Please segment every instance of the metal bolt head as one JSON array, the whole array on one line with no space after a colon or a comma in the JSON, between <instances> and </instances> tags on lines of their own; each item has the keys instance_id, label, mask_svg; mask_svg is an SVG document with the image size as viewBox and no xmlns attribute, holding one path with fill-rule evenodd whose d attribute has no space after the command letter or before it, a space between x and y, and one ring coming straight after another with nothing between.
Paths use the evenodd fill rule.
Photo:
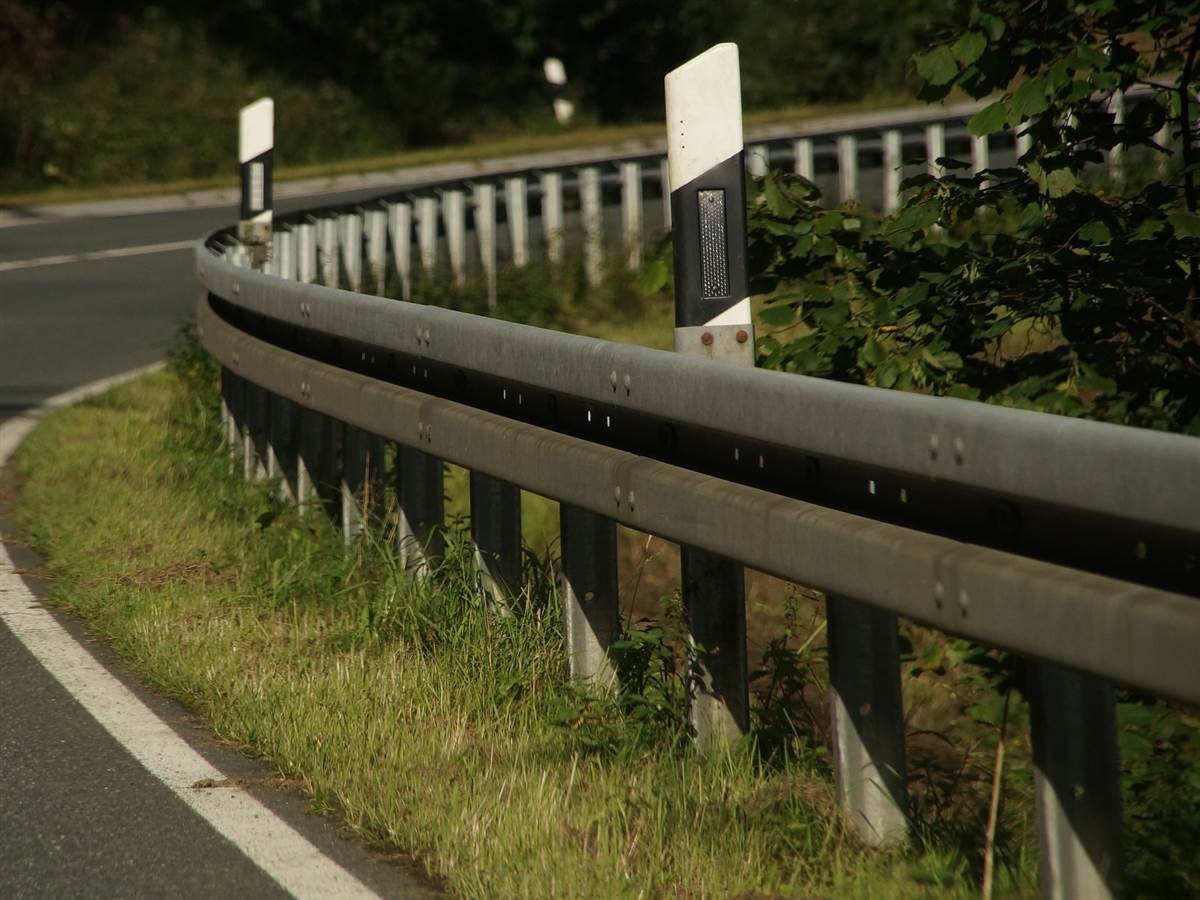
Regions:
<instances>
[{"instance_id":1,"label":"metal bolt head","mask_svg":"<svg viewBox=\"0 0 1200 900\"><path fill-rule=\"evenodd\" d=\"M714 339L712 334L708 332L704 332L701 337L701 341L703 345L708 346L712 346Z\"/></svg>"},{"instance_id":2,"label":"metal bolt head","mask_svg":"<svg viewBox=\"0 0 1200 900\"><path fill-rule=\"evenodd\" d=\"M745 330L739 330L736 334L736 339L739 344L744 343L748 340L749 336Z\"/></svg>"}]
</instances>

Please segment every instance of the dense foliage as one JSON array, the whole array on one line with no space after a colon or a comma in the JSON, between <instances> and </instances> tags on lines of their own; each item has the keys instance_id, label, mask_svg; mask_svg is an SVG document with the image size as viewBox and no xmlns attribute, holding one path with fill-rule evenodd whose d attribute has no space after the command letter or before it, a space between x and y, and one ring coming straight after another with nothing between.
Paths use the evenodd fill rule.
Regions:
<instances>
[{"instance_id":1,"label":"dense foliage","mask_svg":"<svg viewBox=\"0 0 1200 900\"><path fill-rule=\"evenodd\" d=\"M0 189L208 176L226 172L237 107L267 92L276 97L280 161L291 164L359 157L496 132L554 130L541 63L548 54L563 58L582 124L662 119L664 72L715 41L735 38L748 49L744 56L746 101L749 107L850 99L902 90L905 61L932 24L946 21L955 5L949 0L888 0L889 17L878 15L879 0L810 3L793 0L461 0L373 3L362 0L316 0L288 5L255 0L211 0L206 3L120 0L98 5L76 0L0 0Z\"/></svg>"},{"instance_id":2,"label":"dense foliage","mask_svg":"<svg viewBox=\"0 0 1200 900\"><path fill-rule=\"evenodd\" d=\"M1196 316L1197 273L1193 268L1200 242L1193 136L1198 3L976 0L967 27L914 57L923 97L938 101L956 90L976 97L999 96L969 122L975 136L1017 130L1033 139L1020 167L972 173L969 164L952 159L932 160L946 172L919 175L904 183L911 195L898 213L880 220L853 206L825 209L813 184L792 177L770 176L752 216L752 250L761 290L775 292L764 320L781 330L762 341L766 365L881 386L949 394L1200 435L1200 324ZM1123 117L1117 115L1113 97L1130 91ZM1122 163L1104 173L1105 156Z\"/></svg>"}]
</instances>

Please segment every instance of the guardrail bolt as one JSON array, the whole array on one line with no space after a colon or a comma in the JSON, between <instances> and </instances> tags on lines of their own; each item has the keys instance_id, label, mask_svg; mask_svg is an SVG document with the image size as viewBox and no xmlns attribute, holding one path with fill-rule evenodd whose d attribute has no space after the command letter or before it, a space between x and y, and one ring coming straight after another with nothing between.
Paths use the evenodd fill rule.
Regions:
<instances>
[{"instance_id":1,"label":"guardrail bolt","mask_svg":"<svg viewBox=\"0 0 1200 900\"><path fill-rule=\"evenodd\" d=\"M704 332L701 337L701 342L706 346L711 346L714 340L713 335L709 332Z\"/></svg>"},{"instance_id":2,"label":"guardrail bolt","mask_svg":"<svg viewBox=\"0 0 1200 900\"><path fill-rule=\"evenodd\" d=\"M736 334L736 339L739 344L746 343L749 337L748 333L744 330L738 330Z\"/></svg>"}]
</instances>

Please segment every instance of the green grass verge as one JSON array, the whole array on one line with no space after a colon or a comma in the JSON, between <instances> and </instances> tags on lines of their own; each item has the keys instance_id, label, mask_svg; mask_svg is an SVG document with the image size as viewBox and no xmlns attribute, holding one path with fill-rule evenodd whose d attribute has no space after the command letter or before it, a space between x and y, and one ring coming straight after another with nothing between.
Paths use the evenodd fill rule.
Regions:
<instances>
[{"instance_id":1,"label":"green grass verge","mask_svg":"<svg viewBox=\"0 0 1200 900\"><path fill-rule=\"evenodd\" d=\"M544 564L530 561L526 594L511 616L490 616L476 603L461 534L434 578L412 581L397 570L383 540L369 539L344 548L326 523L297 516L230 473L218 444L213 371L195 354L170 373L153 375L47 419L24 445L14 466L24 486L18 512L36 547L47 555L52 601L80 615L139 675L207 718L218 737L265 759L309 793L316 810L336 810L354 831L376 844L412 851L456 893L468 896L975 896L977 875L961 853L938 841L891 854L868 851L852 838L833 809L825 755L799 739L770 754L760 739L709 761L692 753L678 715L679 685L669 646L643 631L620 664L639 680L638 693L611 698L583 696L565 677L555 590ZM1035 888L1026 850L1001 867L1001 895L1031 895Z\"/></svg>"}]
</instances>

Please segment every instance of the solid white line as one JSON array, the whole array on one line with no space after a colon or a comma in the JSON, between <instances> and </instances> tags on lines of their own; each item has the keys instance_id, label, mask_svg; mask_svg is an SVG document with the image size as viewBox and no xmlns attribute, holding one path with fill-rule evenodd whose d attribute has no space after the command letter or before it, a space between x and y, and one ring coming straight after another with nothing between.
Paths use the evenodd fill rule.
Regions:
<instances>
[{"instance_id":1,"label":"solid white line","mask_svg":"<svg viewBox=\"0 0 1200 900\"><path fill-rule=\"evenodd\" d=\"M193 239L178 241L84 252L76 254L55 255L21 260L0 262L0 272L40 267L75 263L183 250L193 247L197 241Z\"/></svg>"},{"instance_id":2,"label":"solid white line","mask_svg":"<svg viewBox=\"0 0 1200 900\"><path fill-rule=\"evenodd\" d=\"M4 545L0 542L0 623L5 624L35 657L126 750L186 804L288 892L298 898L365 898L378 896L349 873L320 852L310 842L243 789L236 787L194 787L198 782L221 783L226 778L153 713L43 609L15 569ZM41 406L0 424L0 471L4 468L20 443L47 412L75 403L157 368L159 364L93 383L53 398Z\"/></svg>"}]
</instances>

